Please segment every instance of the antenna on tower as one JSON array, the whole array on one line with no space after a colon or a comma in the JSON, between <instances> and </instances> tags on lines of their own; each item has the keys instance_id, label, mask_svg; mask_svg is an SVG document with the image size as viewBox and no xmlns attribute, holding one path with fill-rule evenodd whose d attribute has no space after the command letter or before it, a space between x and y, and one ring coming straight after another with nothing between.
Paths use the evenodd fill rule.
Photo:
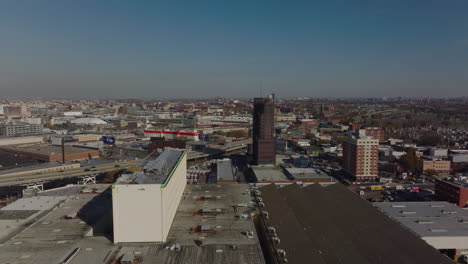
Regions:
<instances>
[{"instance_id":1,"label":"antenna on tower","mask_svg":"<svg viewBox=\"0 0 468 264\"><path fill-rule=\"evenodd\" d=\"M260 81L260 88L259 86L260 92L259 90L260 94L260 97L263 97L263 81Z\"/></svg>"}]
</instances>

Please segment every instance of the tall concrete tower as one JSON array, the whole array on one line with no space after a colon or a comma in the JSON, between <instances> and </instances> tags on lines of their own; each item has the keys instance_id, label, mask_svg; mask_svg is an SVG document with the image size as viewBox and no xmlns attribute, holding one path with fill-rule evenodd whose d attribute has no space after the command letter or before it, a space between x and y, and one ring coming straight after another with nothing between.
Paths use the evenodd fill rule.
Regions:
<instances>
[{"instance_id":1,"label":"tall concrete tower","mask_svg":"<svg viewBox=\"0 0 468 264\"><path fill-rule=\"evenodd\" d=\"M274 93L266 98L254 98L253 125L253 162L258 165L263 164L275 164L276 155L275 154L275 145L274 122Z\"/></svg>"}]
</instances>

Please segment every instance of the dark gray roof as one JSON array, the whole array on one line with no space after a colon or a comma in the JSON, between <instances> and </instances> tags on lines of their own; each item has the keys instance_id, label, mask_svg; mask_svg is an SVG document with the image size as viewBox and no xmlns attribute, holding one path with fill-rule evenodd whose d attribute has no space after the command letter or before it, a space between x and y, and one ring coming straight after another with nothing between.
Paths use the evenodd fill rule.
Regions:
<instances>
[{"instance_id":1,"label":"dark gray roof","mask_svg":"<svg viewBox=\"0 0 468 264\"><path fill-rule=\"evenodd\" d=\"M116 182L116 184L128 184L132 183L143 184L163 184L168 178L170 174L177 164L177 163L184 153L184 151L182 150L166 148L156 159L149 159L143 167L143 172L137 171L132 174L128 175L122 175Z\"/></svg>"},{"instance_id":2,"label":"dark gray roof","mask_svg":"<svg viewBox=\"0 0 468 264\"><path fill-rule=\"evenodd\" d=\"M275 228L281 241L278 247L285 250L289 263L340 263L380 264L393 263L409 264L414 263L454 263L449 259L442 255L424 241L387 216L344 186L340 184L336 184L326 187L315 184L302 188L295 184L278 189L273 184L261 188L265 209L270 214L266 222Z\"/></svg>"}]
</instances>

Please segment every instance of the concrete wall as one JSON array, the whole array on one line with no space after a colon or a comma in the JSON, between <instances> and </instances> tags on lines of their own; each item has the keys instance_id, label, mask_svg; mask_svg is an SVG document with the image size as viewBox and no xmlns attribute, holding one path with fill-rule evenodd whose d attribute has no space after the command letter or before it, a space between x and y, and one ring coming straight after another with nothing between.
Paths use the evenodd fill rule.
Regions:
<instances>
[{"instance_id":1,"label":"concrete wall","mask_svg":"<svg viewBox=\"0 0 468 264\"><path fill-rule=\"evenodd\" d=\"M60 165L53 167L42 168L29 170L9 173L8 172L7 170L5 174L2 174L2 177L11 176L15 176L26 175L34 173L39 173L56 172L62 170L66 170L80 168L80 164L78 163L74 163L70 164Z\"/></svg>"},{"instance_id":2,"label":"concrete wall","mask_svg":"<svg viewBox=\"0 0 468 264\"><path fill-rule=\"evenodd\" d=\"M178 164L165 184L135 184L123 185L115 184L112 189L113 217L114 243L125 242L165 242L167 237L177 210L186 185L186 153L184 153Z\"/></svg>"},{"instance_id":3,"label":"concrete wall","mask_svg":"<svg viewBox=\"0 0 468 264\"><path fill-rule=\"evenodd\" d=\"M161 204L161 185L155 184L142 184L120 185L113 185L112 193L113 211L113 221L114 243L125 242L151 242L162 241Z\"/></svg>"},{"instance_id":4,"label":"concrete wall","mask_svg":"<svg viewBox=\"0 0 468 264\"><path fill-rule=\"evenodd\" d=\"M44 142L44 138L41 136L26 136L24 137L14 137L4 138L0 139L0 146L11 145L23 144L40 143Z\"/></svg>"},{"instance_id":5,"label":"concrete wall","mask_svg":"<svg viewBox=\"0 0 468 264\"><path fill-rule=\"evenodd\" d=\"M466 249L468 246L468 237L466 236L425 236L427 237L422 237L422 239L432 246L437 249Z\"/></svg>"},{"instance_id":6,"label":"concrete wall","mask_svg":"<svg viewBox=\"0 0 468 264\"><path fill-rule=\"evenodd\" d=\"M179 165L177 166L170 179L166 186L162 188L162 210L163 220L162 218L163 226L163 242L165 242L170 229L177 210L179 204L187 183L186 174L186 152L180 161Z\"/></svg>"}]
</instances>

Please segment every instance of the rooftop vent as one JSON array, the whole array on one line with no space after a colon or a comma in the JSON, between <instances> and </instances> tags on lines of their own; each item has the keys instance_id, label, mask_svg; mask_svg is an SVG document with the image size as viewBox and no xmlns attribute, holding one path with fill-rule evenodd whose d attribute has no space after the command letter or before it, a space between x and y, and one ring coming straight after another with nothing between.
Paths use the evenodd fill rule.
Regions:
<instances>
[{"instance_id":1,"label":"rooftop vent","mask_svg":"<svg viewBox=\"0 0 468 264\"><path fill-rule=\"evenodd\" d=\"M422 224L432 224L435 222L428 220L418 220L414 222L417 222L415 223Z\"/></svg>"},{"instance_id":2,"label":"rooftop vent","mask_svg":"<svg viewBox=\"0 0 468 264\"><path fill-rule=\"evenodd\" d=\"M272 238L272 240L277 246L280 242L280 238L276 236Z\"/></svg>"},{"instance_id":3,"label":"rooftop vent","mask_svg":"<svg viewBox=\"0 0 468 264\"><path fill-rule=\"evenodd\" d=\"M429 229L430 231L436 233L447 232L447 230L445 229Z\"/></svg>"},{"instance_id":4,"label":"rooftop vent","mask_svg":"<svg viewBox=\"0 0 468 264\"><path fill-rule=\"evenodd\" d=\"M442 210L441 212L444 214L456 214L457 212L453 210Z\"/></svg>"},{"instance_id":5,"label":"rooftop vent","mask_svg":"<svg viewBox=\"0 0 468 264\"><path fill-rule=\"evenodd\" d=\"M272 234L276 234L276 229L273 227L271 226L267 228L268 232L268 233Z\"/></svg>"}]
</instances>

